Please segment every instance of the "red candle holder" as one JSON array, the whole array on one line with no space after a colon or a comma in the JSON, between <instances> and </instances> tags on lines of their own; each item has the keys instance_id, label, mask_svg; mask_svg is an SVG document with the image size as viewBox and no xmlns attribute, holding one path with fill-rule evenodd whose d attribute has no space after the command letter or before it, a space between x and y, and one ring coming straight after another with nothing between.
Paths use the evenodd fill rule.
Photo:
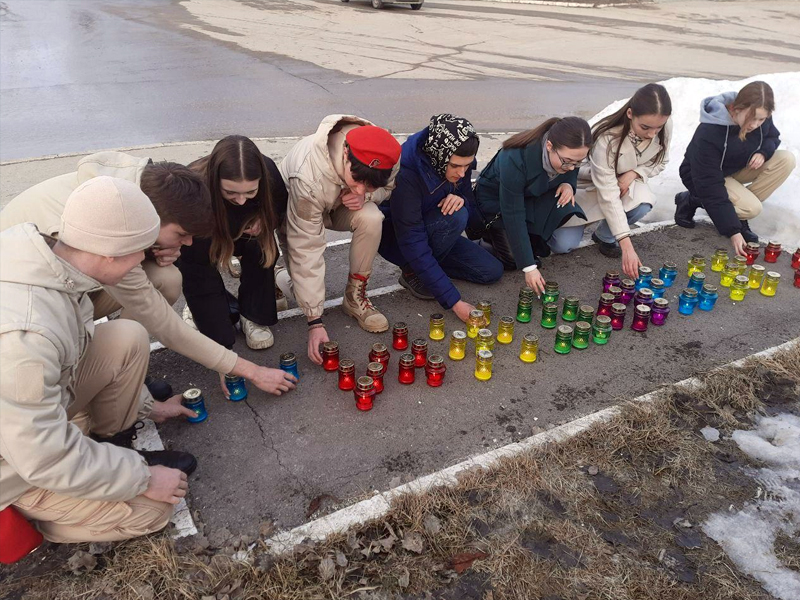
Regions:
<instances>
[{"instance_id":1,"label":"red candle holder","mask_svg":"<svg viewBox=\"0 0 800 600\"><path fill-rule=\"evenodd\" d=\"M764 258L765 262L776 263L778 258L782 251L781 243L770 241L767 246L765 250L765 254Z\"/></svg>"},{"instance_id":2,"label":"red candle holder","mask_svg":"<svg viewBox=\"0 0 800 600\"><path fill-rule=\"evenodd\" d=\"M401 355L399 361L399 370L398 381L403 384L412 384L415 380L415 359L413 354L407 353Z\"/></svg>"},{"instance_id":3,"label":"red candle holder","mask_svg":"<svg viewBox=\"0 0 800 600\"><path fill-rule=\"evenodd\" d=\"M427 380L427 384L432 387L438 387L442 385L444 380L446 369L442 355L431 355L427 360L425 369Z\"/></svg>"},{"instance_id":4,"label":"red candle holder","mask_svg":"<svg viewBox=\"0 0 800 600\"><path fill-rule=\"evenodd\" d=\"M379 362L369 362L367 369L367 376L373 378L375 393L380 394L384 389L383 379L385 371L385 368L383 364Z\"/></svg>"},{"instance_id":5,"label":"red candle holder","mask_svg":"<svg viewBox=\"0 0 800 600\"><path fill-rule=\"evenodd\" d=\"M347 359L342 359L339 363L339 374L338 385L340 389L346 391L354 389L356 381L355 380L355 364L353 360Z\"/></svg>"},{"instance_id":6,"label":"red candle holder","mask_svg":"<svg viewBox=\"0 0 800 600\"><path fill-rule=\"evenodd\" d=\"M420 368L424 368L427 362L428 346L427 340L419 338L412 341L412 351L415 361L415 367Z\"/></svg>"},{"instance_id":7,"label":"red candle holder","mask_svg":"<svg viewBox=\"0 0 800 600\"><path fill-rule=\"evenodd\" d=\"M382 364L384 368L384 372L388 367L390 356L390 354L385 344L381 343L374 343L369 354L369 363L378 362Z\"/></svg>"},{"instance_id":8,"label":"red candle holder","mask_svg":"<svg viewBox=\"0 0 800 600\"><path fill-rule=\"evenodd\" d=\"M759 255L760 251L760 244L752 242L748 242L746 245L744 250L746 259L746 264L750 265L754 264Z\"/></svg>"},{"instance_id":9,"label":"red candle holder","mask_svg":"<svg viewBox=\"0 0 800 600\"><path fill-rule=\"evenodd\" d=\"M322 343L322 353L323 367L325 371L332 372L338 370L339 366L339 347L338 342L332 341Z\"/></svg>"},{"instance_id":10,"label":"red candle holder","mask_svg":"<svg viewBox=\"0 0 800 600\"><path fill-rule=\"evenodd\" d=\"M611 307L614 302L614 297L610 292L601 294L598 306L596 313L596 316L604 315L611 316Z\"/></svg>"},{"instance_id":11,"label":"red candle holder","mask_svg":"<svg viewBox=\"0 0 800 600\"><path fill-rule=\"evenodd\" d=\"M622 298L623 292L621 288L617 286L610 286L607 292L613 296L614 296L614 302L622 302Z\"/></svg>"},{"instance_id":12,"label":"red candle holder","mask_svg":"<svg viewBox=\"0 0 800 600\"><path fill-rule=\"evenodd\" d=\"M399 322L394 324L392 332L392 345L395 350L406 350L408 347L408 328L406 324L402 322Z\"/></svg>"},{"instance_id":13,"label":"red candle holder","mask_svg":"<svg viewBox=\"0 0 800 600\"><path fill-rule=\"evenodd\" d=\"M623 330L626 313L626 305L619 302L612 303L610 318L611 316L611 324L612 330Z\"/></svg>"},{"instance_id":14,"label":"red candle holder","mask_svg":"<svg viewBox=\"0 0 800 600\"><path fill-rule=\"evenodd\" d=\"M800 288L800 269L799 269L795 272L794 277L794 287L799 288Z\"/></svg>"},{"instance_id":15,"label":"red candle holder","mask_svg":"<svg viewBox=\"0 0 800 600\"><path fill-rule=\"evenodd\" d=\"M631 325L631 329L638 332L645 332L647 329L651 314L651 308L643 304L635 306L633 321Z\"/></svg>"},{"instance_id":16,"label":"red candle holder","mask_svg":"<svg viewBox=\"0 0 800 600\"><path fill-rule=\"evenodd\" d=\"M799 248L793 253L792 257L791 266L794 269L800 269L800 248Z\"/></svg>"},{"instance_id":17,"label":"red candle holder","mask_svg":"<svg viewBox=\"0 0 800 600\"><path fill-rule=\"evenodd\" d=\"M354 390L354 395L357 408L362 411L370 411L373 407L373 403L376 393L373 379L368 376L363 376L358 378L357 384Z\"/></svg>"}]
</instances>

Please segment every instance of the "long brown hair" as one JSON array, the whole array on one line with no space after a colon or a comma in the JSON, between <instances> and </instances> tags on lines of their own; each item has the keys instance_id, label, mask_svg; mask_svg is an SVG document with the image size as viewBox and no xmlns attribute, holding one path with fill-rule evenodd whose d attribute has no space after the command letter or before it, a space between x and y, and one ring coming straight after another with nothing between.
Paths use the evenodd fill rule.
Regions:
<instances>
[{"instance_id":1,"label":"long brown hair","mask_svg":"<svg viewBox=\"0 0 800 600\"><path fill-rule=\"evenodd\" d=\"M613 135L611 142L608 147L609 159L612 146L616 146L613 162L614 169L616 169L623 140L628 136L631 126L631 119L626 115L629 108L633 118L646 115L671 116L672 110L671 99L665 87L659 84L651 83L641 88L617 111L599 121L593 128L593 141L596 142L604 134L610 130L621 126L621 130ZM666 126L658 132L658 137L661 148L649 163L655 165L661 162L665 155L669 141L666 137Z\"/></svg>"},{"instance_id":2,"label":"long brown hair","mask_svg":"<svg viewBox=\"0 0 800 600\"><path fill-rule=\"evenodd\" d=\"M253 141L246 137L237 135L231 135L224 138L217 143L209 155L190 164L191 168L204 175L211 194L214 220L210 258L220 268L226 268L234 250L234 242L240 238L243 231L260 219L262 227L257 238L262 251L262 266L267 267L273 265L277 257L277 248L274 236L277 220L271 197L271 179L262 154ZM259 181L258 190L254 198L247 200L256 204L258 208L251 219L243 224L242 231L237 232L235 236L231 235L226 209L228 202L221 195L221 179L236 181Z\"/></svg>"},{"instance_id":3,"label":"long brown hair","mask_svg":"<svg viewBox=\"0 0 800 600\"><path fill-rule=\"evenodd\" d=\"M585 120L578 117L571 116L563 118L550 118L539 125L535 128L517 133L503 142L502 149L508 149L523 148L542 139L548 133L548 139L556 149L563 148L575 149L591 146L592 140L591 128Z\"/></svg>"},{"instance_id":4,"label":"long brown hair","mask_svg":"<svg viewBox=\"0 0 800 600\"><path fill-rule=\"evenodd\" d=\"M756 81L748 84L739 91L734 101L728 108L736 111L740 110L747 109L745 124L754 119L756 110L763 107L767 112L770 117L775 109L775 104L773 91L768 83L761 81ZM747 135L743 127L741 128L738 136L741 141L744 141Z\"/></svg>"}]
</instances>

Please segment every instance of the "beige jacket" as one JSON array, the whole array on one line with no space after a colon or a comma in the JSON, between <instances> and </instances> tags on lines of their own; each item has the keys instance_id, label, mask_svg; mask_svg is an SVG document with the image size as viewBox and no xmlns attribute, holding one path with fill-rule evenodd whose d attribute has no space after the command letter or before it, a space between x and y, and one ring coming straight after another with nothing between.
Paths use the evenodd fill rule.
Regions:
<instances>
[{"instance_id":1,"label":"beige jacket","mask_svg":"<svg viewBox=\"0 0 800 600\"><path fill-rule=\"evenodd\" d=\"M322 315L325 298L325 265L323 254L326 247L325 228L330 225L329 214L342 206L341 195L348 190L343 177L343 143L346 132L358 126L373 125L369 121L354 116L342 115L330 115L322 121L316 133L303 139L294 146L280 164L279 168L289 193L289 198L286 223L287 259L293 282L297 302L308 318L315 318ZM394 168L387 186L366 195L366 201L379 204L390 196L399 167L399 160ZM329 139L334 136L338 137L329 145Z\"/></svg>"},{"instance_id":2,"label":"beige jacket","mask_svg":"<svg viewBox=\"0 0 800 600\"><path fill-rule=\"evenodd\" d=\"M105 286L105 291L130 313L131 317L145 327L149 333L166 347L210 369L226 374L233 369L237 359L237 355L187 325L158 290L153 287L141 266L136 266L117 286ZM65 203L70 193L83 182L101 175L107 175L139 183L143 169L151 160L147 158L140 158L118 152L100 152L79 160L77 171L49 179L30 188L13 199L0 213L0 232L23 222L33 222L43 234L57 235Z\"/></svg>"},{"instance_id":3,"label":"beige jacket","mask_svg":"<svg viewBox=\"0 0 800 600\"><path fill-rule=\"evenodd\" d=\"M93 441L67 420L67 408L74 400L72 387L80 360L87 348L94 331L93 306L87 294L101 285L58 258L33 224L22 224L0 233L0 510L12 503L30 488L35 487L88 500L127 501L144 492L149 482L150 473L144 459L134 451ZM152 398L147 393L145 400L152 406Z\"/></svg>"},{"instance_id":4,"label":"beige jacket","mask_svg":"<svg viewBox=\"0 0 800 600\"><path fill-rule=\"evenodd\" d=\"M565 226L583 225L605 219L608 223L611 233L619 240L630 235L630 230L625 213L651 198L652 194L633 193L637 186L647 186L648 180L662 172L668 163L669 155L669 144L672 134L672 122L670 118L665 125L665 139L667 143L667 149L661 161L655 164L651 164L652 159L659 153L661 146L658 137L654 138L638 158L631 140L627 137L623 140L616 169L612 168L616 146L609 147L615 130L610 131L600 137L594 145L590 153L590 165L580 170L576 201L586 214L586 222L572 217ZM634 182L630 193L621 198L617 176L632 170L636 172L640 178Z\"/></svg>"}]
</instances>

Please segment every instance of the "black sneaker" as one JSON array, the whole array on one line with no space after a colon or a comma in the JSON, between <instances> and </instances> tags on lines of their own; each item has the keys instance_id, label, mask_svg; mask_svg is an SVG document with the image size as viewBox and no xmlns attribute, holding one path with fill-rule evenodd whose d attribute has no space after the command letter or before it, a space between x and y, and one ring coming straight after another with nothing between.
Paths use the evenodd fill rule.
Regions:
<instances>
[{"instance_id":1,"label":"black sneaker","mask_svg":"<svg viewBox=\"0 0 800 600\"><path fill-rule=\"evenodd\" d=\"M163 380L155 380L153 377L147 376L144 383L155 400L164 402L173 395L173 389L169 383Z\"/></svg>"},{"instance_id":2,"label":"black sneaker","mask_svg":"<svg viewBox=\"0 0 800 600\"><path fill-rule=\"evenodd\" d=\"M595 233L592 233L592 240L596 243L601 254L610 258L620 258L622 254L618 243L608 243L598 238Z\"/></svg>"},{"instance_id":3,"label":"black sneaker","mask_svg":"<svg viewBox=\"0 0 800 600\"><path fill-rule=\"evenodd\" d=\"M414 296L422 300L434 300L435 298L430 293L416 274L412 272L402 272L399 278L399 284L408 290Z\"/></svg>"},{"instance_id":4,"label":"black sneaker","mask_svg":"<svg viewBox=\"0 0 800 600\"><path fill-rule=\"evenodd\" d=\"M741 226L741 233L746 242L751 243L759 243L759 237L750 229L749 224L747 220L740 220Z\"/></svg>"},{"instance_id":5,"label":"black sneaker","mask_svg":"<svg viewBox=\"0 0 800 600\"><path fill-rule=\"evenodd\" d=\"M135 450L144 458L148 466L163 466L178 469L184 472L187 476L194 472L197 466L197 460L192 454L185 452L170 450L155 451ZM133 442L137 437L137 433L144 425L141 421L137 421L132 426L109 437L103 438L91 433L90 437L94 440L101 443L106 443L133 450Z\"/></svg>"},{"instance_id":6,"label":"black sneaker","mask_svg":"<svg viewBox=\"0 0 800 600\"><path fill-rule=\"evenodd\" d=\"M695 203L689 192L678 193L675 197L676 210L674 219L676 224L685 228L694 228L695 226L694 218L696 210L698 207Z\"/></svg>"}]
</instances>

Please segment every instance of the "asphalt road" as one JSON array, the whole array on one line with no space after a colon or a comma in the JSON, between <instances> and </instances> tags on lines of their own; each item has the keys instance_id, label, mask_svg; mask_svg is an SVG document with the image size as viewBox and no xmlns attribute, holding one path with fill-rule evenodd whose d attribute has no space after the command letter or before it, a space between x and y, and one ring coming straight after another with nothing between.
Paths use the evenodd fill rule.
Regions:
<instances>
[{"instance_id":1,"label":"asphalt road","mask_svg":"<svg viewBox=\"0 0 800 600\"><path fill-rule=\"evenodd\" d=\"M517 131L531 126L547 115L575 113L587 117L647 81L678 75L736 78L764 72L795 70L800 62L800 46L790 41L800 12L796 3L774 0L759 3L760 11L747 10L744 3L713 3L713 17L707 2L680 2L642 8L582 9L466 1L428 2L420 12L400 6L377 12L361 1L343 4L335 0L272 0L264 2L237 0L8 0L0 3L0 160L165 142L216 139L235 132L254 137L301 135L313 131L324 115L339 112L361 114L399 133L419 130L433 113L448 111L468 115L480 131Z\"/></svg>"}]
</instances>

